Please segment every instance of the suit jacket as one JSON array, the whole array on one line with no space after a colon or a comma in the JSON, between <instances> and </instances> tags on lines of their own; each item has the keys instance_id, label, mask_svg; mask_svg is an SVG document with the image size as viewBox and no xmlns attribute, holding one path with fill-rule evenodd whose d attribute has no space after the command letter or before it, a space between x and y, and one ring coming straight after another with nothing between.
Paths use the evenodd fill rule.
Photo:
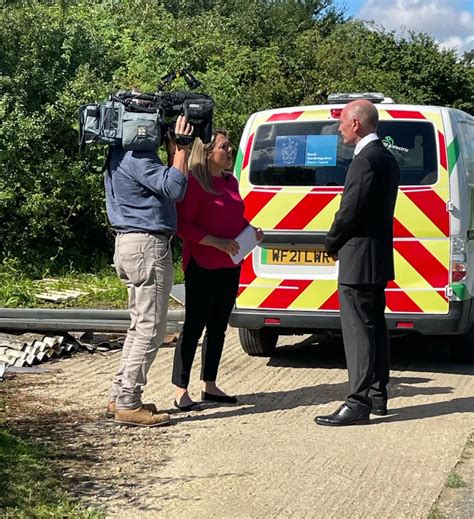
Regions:
<instances>
[{"instance_id":1,"label":"suit jacket","mask_svg":"<svg viewBox=\"0 0 474 519\"><path fill-rule=\"evenodd\" d=\"M353 160L348 170L340 206L325 240L325 248L329 255L337 254L339 259L339 284L367 284L384 283L394 278L393 241L393 217L400 175L399 167L393 155L385 148L380 140L374 140L367 144Z\"/></svg>"}]
</instances>

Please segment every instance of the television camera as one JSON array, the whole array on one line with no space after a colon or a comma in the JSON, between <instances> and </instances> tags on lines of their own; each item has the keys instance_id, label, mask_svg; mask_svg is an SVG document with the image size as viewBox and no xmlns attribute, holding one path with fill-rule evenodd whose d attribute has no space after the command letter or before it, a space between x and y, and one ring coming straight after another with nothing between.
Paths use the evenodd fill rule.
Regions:
<instances>
[{"instance_id":1,"label":"television camera","mask_svg":"<svg viewBox=\"0 0 474 519\"><path fill-rule=\"evenodd\" d=\"M183 114L194 129L192 137L174 136L178 144L189 144L194 137L198 137L205 143L210 142L212 134L213 101L210 96L189 91L178 91L170 92L163 90L169 83L178 77L183 77L191 90L200 86L200 82L185 68L162 77L155 93L143 93L132 91L119 91L104 102L84 105L79 108L79 146L81 150L87 145L96 143L114 146L121 146L127 150L154 150L162 143L169 129L173 135L175 121L178 115Z\"/></svg>"}]
</instances>

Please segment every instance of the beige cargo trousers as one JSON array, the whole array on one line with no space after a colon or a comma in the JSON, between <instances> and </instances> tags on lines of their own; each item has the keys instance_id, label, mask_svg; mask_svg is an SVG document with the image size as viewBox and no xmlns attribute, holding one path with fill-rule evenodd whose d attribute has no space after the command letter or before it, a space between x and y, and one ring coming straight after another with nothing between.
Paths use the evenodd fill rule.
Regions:
<instances>
[{"instance_id":1,"label":"beige cargo trousers","mask_svg":"<svg viewBox=\"0 0 474 519\"><path fill-rule=\"evenodd\" d=\"M142 406L141 396L147 381L147 374L156 356L159 347L163 342L165 335L169 296L173 280L173 268L170 238L163 234L135 233L119 233L116 238L115 245L114 264L119 277L127 285L131 324L126 336L122 352L122 358L109 395L110 401L116 401L116 408L134 409Z\"/></svg>"}]
</instances>

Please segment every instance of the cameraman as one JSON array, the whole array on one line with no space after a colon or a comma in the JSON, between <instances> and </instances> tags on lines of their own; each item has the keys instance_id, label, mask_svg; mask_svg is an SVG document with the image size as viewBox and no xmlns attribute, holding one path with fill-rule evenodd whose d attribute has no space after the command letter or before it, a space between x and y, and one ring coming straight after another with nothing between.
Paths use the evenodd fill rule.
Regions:
<instances>
[{"instance_id":1,"label":"cameraman","mask_svg":"<svg viewBox=\"0 0 474 519\"><path fill-rule=\"evenodd\" d=\"M107 407L107 417L114 417L116 423L150 427L165 425L171 421L167 413L158 413L154 404L143 404L141 398L149 369L165 336L169 294L173 280L173 265L170 241L176 230L176 214L175 203L183 199L187 186L187 161L189 145L179 145L169 136L167 142L168 166L164 166L154 151L127 151L120 147L111 147L108 167L105 173L106 206L109 221L117 233L115 244L114 264L119 277L127 285L131 323L124 343L121 361L110 392ZM175 132L177 136L191 137L192 127L183 116L179 116L176 122Z\"/></svg>"}]
</instances>

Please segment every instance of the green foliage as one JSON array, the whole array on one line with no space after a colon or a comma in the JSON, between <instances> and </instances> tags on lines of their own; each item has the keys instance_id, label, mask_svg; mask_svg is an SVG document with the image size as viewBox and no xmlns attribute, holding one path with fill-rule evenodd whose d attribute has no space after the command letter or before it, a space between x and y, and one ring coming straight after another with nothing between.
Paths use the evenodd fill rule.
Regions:
<instances>
[{"instance_id":1,"label":"green foliage","mask_svg":"<svg viewBox=\"0 0 474 519\"><path fill-rule=\"evenodd\" d=\"M10 259L5 259L0 266L0 307L23 307L34 306L35 301L34 294L34 282L29 277L22 274L22 270L19 264L18 260Z\"/></svg>"},{"instance_id":2,"label":"green foliage","mask_svg":"<svg viewBox=\"0 0 474 519\"><path fill-rule=\"evenodd\" d=\"M0 86L1 125L0 130L2 176L0 180L0 218L3 224L0 233L1 251L3 255L17 257L23 264L51 266L56 259L59 264L67 257L79 258L81 254L92 255L95 250L101 250L104 241L105 219L103 208L102 181L100 177L84 172L83 162L77 155L75 124L78 104L106 93L105 82L100 67L95 68L97 58L103 54L101 43L97 42L92 29L82 32L81 9L76 18L68 18L60 8L54 5L30 4L2 10L1 16L0 59L3 65ZM82 18L86 19L86 9L82 7Z\"/></svg>"},{"instance_id":3,"label":"green foliage","mask_svg":"<svg viewBox=\"0 0 474 519\"><path fill-rule=\"evenodd\" d=\"M445 516L443 515L439 509L438 505L435 503L431 509L428 515L428 519L444 519Z\"/></svg>"},{"instance_id":4,"label":"green foliage","mask_svg":"<svg viewBox=\"0 0 474 519\"><path fill-rule=\"evenodd\" d=\"M46 308L70 307L93 308L127 308L127 293L125 285L119 280L115 272L111 267L105 266L96 274L83 274L72 271L62 271L59 278L36 279L32 276L26 275L18 260L9 259L4 261L0 266L0 307L11 308L27 308L31 307ZM38 297L39 294L64 291L62 290L76 290L84 292L84 296L71 300L60 305L48 302Z\"/></svg>"},{"instance_id":5,"label":"green foliage","mask_svg":"<svg viewBox=\"0 0 474 519\"><path fill-rule=\"evenodd\" d=\"M85 156L79 156L77 148L77 110L79 105L103 99L117 89L134 87L153 92L160 77L186 65L193 71L216 102L215 126L228 127L235 146L249 114L272 107L325 102L327 94L336 91L380 90L400 102L447 105L472 112L474 79L471 53L459 60L452 51L441 51L431 37L415 33L399 39L393 33L376 30L359 22L347 21L331 0L112 0L103 2L69 1L58 2L8 1L0 12L0 209L0 259L11 258L36 277L70 269L82 271L98 271L104 263L111 263L113 237L106 219L102 176L87 170ZM105 150L99 148L87 151L87 157L99 166ZM184 88L179 80L173 88Z\"/></svg>"},{"instance_id":6,"label":"green foliage","mask_svg":"<svg viewBox=\"0 0 474 519\"><path fill-rule=\"evenodd\" d=\"M109 265L102 265L95 274L87 274L68 269L59 272L57 277L51 277L39 279L25 273L18 260L9 259L0 264L0 308L77 308L126 309L128 297L126 287L118 277L114 268ZM49 302L39 297L39 294L65 291L72 290L83 292L82 296L60 303ZM174 268L174 284L184 283L184 278L181 262L181 247L177 243L173 246Z\"/></svg>"},{"instance_id":7,"label":"green foliage","mask_svg":"<svg viewBox=\"0 0 474 519\"><path fill-rule=\"evenodd\" d=\"M0 429L0 478L2 482L0 486L0 507L2 511L2 517L11 518L57 518L98 519L105 516L101 511L85 509L68 497L57 476L51 468L51 455L43 446L22 440L4 429Z\"/></svg>"},{"instance_id":8,"label":"green foliage","mask_svg":"<svg viewBox=\"0 0 474 519\"><path fill-rule=\"evenodd\" d=\"M453 471L449 475L447 479L446 486L449 488L461 488L466 486L466 483L460 475Z\"/></svg>"},{"instance_id":9,"label":"green foliage","mask_svg":"<svg viewBox=\"0 0 474 519\"><path fill-rule=\"evenodd\" d=\"M380 91L401 103L451 106L472 112L474 108L472 96L474 87L472 69L457 59L453 51L441 51L434 40L427 35L410 33L406 38L397 38L393 32L389 33L378 31L358 21L351 21L335 27L331 34L323 39L316 31L308 31L298 36L294 48L295 54L292 63L296 65L293 72L302 88L298 95L304 104L325 102L328 93L342 91ZM298 63L297 56L303 56L303 60Z\"/></svg>"}]
</instances>

